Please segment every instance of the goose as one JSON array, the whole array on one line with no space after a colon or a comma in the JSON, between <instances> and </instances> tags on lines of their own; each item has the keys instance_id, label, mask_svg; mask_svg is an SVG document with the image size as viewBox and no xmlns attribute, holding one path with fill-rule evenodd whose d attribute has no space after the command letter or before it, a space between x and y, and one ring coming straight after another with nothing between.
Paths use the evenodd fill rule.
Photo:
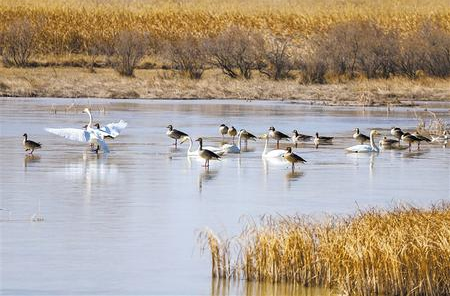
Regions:
<instances>
[{"instance_id":1,"label":"goose","mask_svg":"<svg viewBox=\"0 0 450 296\"><path fill-rule=\"evenodd\" d=\"M226 124L221 124L219 128L219 131L222 136L222 140L224 140L225 135L227 135L229 129L228 126L224 125Z\"/></svg>"},{"instance_id":2,"label":"goose","mask_svg":"<svg viewBox=\"0 0 450 296\"><path fill-rule=\"evenodd\" d=\"M187 152L187 156L199 156L199 148L196 150L191 150L193 145L193 142L191 137L190 136L186 136L185 138L184 136L180 142L180 144L184 143L184 142L189 140L189 147ZM221 149L223 148L208 146L204 147L203 148L211 151L219 155L223 155L224 153L225 152Z\"/></svg>"},{"instance_id":3,"label":"goose","mask_svg":"<svg viewBox=\"0 0 450 296\"><path fill-rule=\"evenodd\" d=\"M448 131L444 131L442 135L441 136L433 137L432 135L432 139L431 142L433 143L437 143L442 144L444 148L447 146L449 138L449 134Z\"/></svg>"},{"instance_id":4,"label":"goose","mask_svg":"<svg viewBox=\"0 0 450 296\"><path fill-rule=\"evenodd\" d=\"M375 143L375 136L380 134L377 132L379 131L373 130L370 133L370 145L364 144L356 145L345 149L349 152L362 153L364 153L379 152L379 148Z\"/></svg>"},{"instance_id":5,"label":"goose","mask_svg":"<svg viewBox=\"0 0 450 296\"><path fill-rule=\"evenodd\" d=\"M228 130L228 134L232 137L232 141L234 145L234 141L236 134L237 136L237 131L235 127L233 126L231 126Z\"/></svg>"},{"instance_id":6,"label":"goose","mask_svg":"<svg viewBox=\"0 0 450 296\"><path fill-rule=\"evenodd\" d=\"M417 143L418 145L418 149L420 149L420 143L422 140L414 135L413 135L408 132L407 132L402 135L401 140L407 143L408 143L408 148L410 152L411 150L411 146L413 143Z\"/></svg>"},{"instance_id":7,"label":"goose","mask_svg":"<svg viewBox=\"0 0 450 296\"><path fill-rule=\"evenodd\" d=\"M105 153L109 153L110 151L104 139L105 134L101 131L92 128L92 116L87 107L81 112L89 114L89 122L86 129L69 128L61 128L57 129L53 128L45 128L46 131L65 138L70 140L88 143L96 145L98 147L94 150L97 154L101 148Z\"/></svg>"},{"instance_id":8,"label":"goose","mask_svg":"<svg viewBox=\"0 0 450 296\"><path fill-rule=\"evenodd\" d=\"M292 164L292 171L294 171L295 167L295 163L306 163L306 159L305 161L303 158L292 152L292 148L291 147L287 147L283 156L284 158L285 159Z\"/></svg>"},{"instance_id":9,"label":"goose","mask_svg":"<svg viewBox=\"0 0 450 296\"><path fill-rule=\"evenodd\" d=\"M421 141L426 141L424 142L430 143L431 141L432 140L428 138L422 135L421 135L417 132L416 132L412 134L420 140L419 143L419 145Z\"/></svg>"},{"instance_id":10,"label":"goose","mask_svg":"<svg viewBox=\"0 0 450 296\"><path fill-rule=\"evenodd\" d=\"M316 132L314 140L314 144L316 149L318 149L320 143L321 144L331 144L334 137L323 136L319 136L319 134L320 133Z\"/></svg>"},{"instance_id":11,"label":"goose","mask_svg":"<svg viewBox=\"0 0 450 296\"><path fill-rule=\"evenodd\" d=\"M214 160L220 160L221 157L217 154L209 150L203 148L202 141L204 140L201 138L197 138L199 139L195 140L199 142L199 156L204 159L205 159L205 163L204 167L209 167L209 162L211 159Z\"/></svg>"},{"instance_id":12,"label":"goose","mask_svg":"<svg viewBox=\"0 0 450 296\"><path fill-rule=\"evenodd\" d=\"M241 134L242 139L244 139L246 146L248 143L249 138L251 140L256 141L256 139L257 137L251 133L244 129L242 129L239 131Z\"/></svg>"},{"instance_id":13,"label":"goose","mask_svg":"<svg viewBox=\"0 0 450 296\"><path fill-rule=\"evenodd\" d=\"M399 140L400 142L402 139L402 137L404 133L401 129L397 127L393 127L390 132L392 136L393 136Z\"/></svg>"},{"instance_id":14,"label":"goose","mask_svg":"<svg viewBox=\"0 0 450 296\"><path fill-rule=\"evenodd\" d=\"M264 149L262 153L262 158L282 158L286 151L282 149L277 149L268 151L268 145L270 137L266 134L263 135L259 138L261 139L265 139L265 145Z\"/></svg>"},{"instance_id":15,"label":"goose","mask_svg":"<svg viewBox=\"0 0 450 296\"><path fill-rule=\"evenodd\" d=\"M28 138L27 133L24 133L23 136L23 146L25 150L26 151L30 151L30 153L28 154L32 155L35 149L39 149L42 147L40 143L32 141L33 140L28 140Z\"/></svg>"},{"instance_id":16,"label":"goose","mask_svg":"<svg viewBox=\"0 0 450 296\"><path fill-rule=\"evenodd\" d=\"M397 145L397 146L399 145L399 141L394 139L390 139L385 136L379 141L379 145L384 148L392 148L392 146Z\"/></svg>"},{"instance_id":17,"label":"goose","mask_svg":"<svg viewBox=\"0 0 450 296\"><path fill-rule=\"evenodd\" d=\"M363 134L361 134L359 128L356 128L354 129L355 133L353 134L353 138L362 144L367 141L371 138Z\"/></svg>"},{"instance_id":18,"label":"goose","mask_svg":"<svg viewBox=\"0 0 450 296\"><path fill-rule=\"evenodd\" d=\"M176 149L177 147L177 140L188 136L187 134L181 131L174 129L172 125L169 125L167 126L168 130L166 133L167 136L175 140L174 145Z\"/></svg>"},{"instance_id":19,"label":"goose","mask_svg":"<svg viewBox=\"0 0 450 296\"><path fill-rule=\"evenodd\" d=\"M302 141L308 141L312 139L313 137L308 135L300 134L299 134L297 130L293 130L292 133L292 138L291 136L292 141L296 148L298 147L298 143Z\"/></svg>"},{"instance_id":20,"label":"goose","mask_svg":"<svg viewBox=\"0 0 450 296\"><path fill-rule=\"evenodd\" d=\"M287 135L279 131L275 130L275 129L272 125L269 129L269 137L274 138L277 142L276 148L279 149L279 141L283 139L289 139L291 138Z\"/></svg>"}]
</instances>

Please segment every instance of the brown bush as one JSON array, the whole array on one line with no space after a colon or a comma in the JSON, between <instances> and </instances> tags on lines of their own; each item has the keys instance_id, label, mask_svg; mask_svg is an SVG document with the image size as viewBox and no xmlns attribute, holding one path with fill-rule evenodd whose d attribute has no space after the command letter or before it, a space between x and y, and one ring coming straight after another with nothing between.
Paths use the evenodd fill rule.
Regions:
<instances>
[{"instance_id":1,"label":"brown bush","mask_svg":"<svg viewBox=\"0 0 450 296\"><path fill-rule=\"evenodd\" d=\"M440 77L448 77L450 74L450 33L432 23L426 23L418 33L417 40L423 40L425 43L426 51L422 53L424 58L423 63L423 69L428 75Z\"/></svg>"},{"instance_id":2,"label":"brown bush","mask_svg":"<svg viewBox=\"0 0 450 296\"><path fill-rule=\"evenodd\" d=\"M205 52L200 40L191 36L185 38L172 41L167 44L164 56L173 64L172 68L181 71L182 74L192 79L200 79L205 69L206 59Z\"/></svg>"},{"instance_id":3,"label":"brown bush","mask_svg":"<svg viewBox=\"0 0 450 296\"><path fill-rule=\"evenodd\" d=\"M292 46L289 39L283 38L270 38L266 43L262 56L262 59L258 66L258 70L263 74L272 79L277 80L288 78L290 77L290 71L294 68L294 64L292 56L291 48Z\"/></svg>"},{"instance_id":4,"label":"brown bush","mask_svg":"<svg viewBox=\"0 0 450 296\"><path fill-rule=\"evenodd\" d=\"M221 69L223 73L232 78L242 77L246 79L250 79L252 75L252 70L257 68L260 62L262 50L264 49L264 41L261 34L236 27L232 27L223 32L216 37L210 39L205 42L205 46L209 59L209 63L214 66Z\"/></svg>"},{"instance_id":5,"label":"brown bush","mask_svg":"<svg viewBox=\"0 0 450 296\"><path fill-rule=\"evenodd\" d=\"M2 35L2 50L3 64L6 66L10 66L25 67L29 65L29 59L33 53L34 47L34 40L36 33L36 29L27 19L23 19L12 22L7 29Z\"/></svg>"},{"instance_id":6,"label":"brown bush","mask_svg":"<svg viewBox=\"0 0 450 296\"><path fill-rule=\"evenodd\" d=\"M134 70L139 63L149 50L149 36L136 31L121 31L116 37L114 41L113 50L114 54L113 55L112 63L114 67L121 75L128 76L134 76ZM110 51L107 47L105 50Z\"/></svg>"}]
</instances>

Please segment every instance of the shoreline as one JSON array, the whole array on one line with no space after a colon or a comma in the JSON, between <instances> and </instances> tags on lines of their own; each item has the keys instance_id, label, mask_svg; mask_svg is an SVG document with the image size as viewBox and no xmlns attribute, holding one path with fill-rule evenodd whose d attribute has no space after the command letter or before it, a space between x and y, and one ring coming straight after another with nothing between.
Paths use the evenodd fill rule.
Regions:
<instances>
[{"instance_id":1,"label":"shoreline","mask_svg":"<svg viewBox=\"0 0 450 296\"><path fill-rule=\"evenodd\" d=\"M95 69L94 74L86 69L73 67L25 68L0 68L0 97L78 98L133 99L166 100L217 100L266 101L282 101L312 105L339 106L389 107L426 105L430 103L450 106L450 79L438 79L426 78L415 80L398 77L383 80L379 79L368 80L364 79L332 84L315 84L307 85L301 84L296 80L272 81L256 75L252 80L240 80L223 77L220 71L209 70L205 78L198 80L190 80L176 75L173 71L154 69L150 70L144 69L137 70L135 77L131 78L120 76L111 69Z\"/></svg>"}]
</instances>

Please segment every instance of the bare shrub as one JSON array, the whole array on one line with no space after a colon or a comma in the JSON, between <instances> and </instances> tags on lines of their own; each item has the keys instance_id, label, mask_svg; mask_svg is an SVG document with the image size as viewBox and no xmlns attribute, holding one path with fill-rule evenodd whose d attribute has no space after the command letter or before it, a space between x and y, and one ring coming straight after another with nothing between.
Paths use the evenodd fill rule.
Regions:
<instances>
[{"instance_id":1,"label":"bare shrub","mask_svg":"<svg viewBox=\"0 0 450 296\"><path fill-rule=\"evenodd\" d=\"M205 69L206 61L205 52L200 40L191 36L185 38L172 41L168 43L165 51L165 55L168 60L172 63L174 69L181 71L182 74L192 79L200 79Z\"/></svg>"},{"instance_id":2,"label":"bare shrub","mask_svg":"<svg viewBox=\"0 0 450 296\"><path fill-rule=\"evenodd\" d=\"M427 23L421 28L416 39L425 41L426 50L423 55L425 56L423 69L428 75L446 78L450 75L450 33L432 23Z\"/></svg>"},{"instance_id":3,"label":"bare shrub","mask_svg":"<svg viewBox=\"0 0 450 296\"><path fill-rule=\"evenodd\" d=\"M146 54L148 50L148 44L149 36L136 31L122 31L115 38L113 47L114 49L114 53L112 62L114 67L119 74L126 76L133 76L135 68Z\"/></svg>"},{"instance_id":4,"label":"bare shrub","mask_svg":"<svg viewBox=\"0 0 450 296\"><path fill-rule=\"evenodd\" d=\"M205 42L205 46L209 59L210 64L221 69L223 73L232 78L242 77L246 79L250 79L252 75L252 70L257 68L258 65L261 58L261 52L264 47L264 41L261 34L236 27L231 27L220 34L216 37L210 39Z\"/></svg>"},{"instance_id":5,"label":"bare shrub","mask_svg":"<svg viewBox=\"0 0 450 296\"><path fill-rule=\"evenodd\" d=\"M6 66L10 66L25 67L29 65L29 59L33 53L34 47L34 42L36 33L36 29L27 19L23 19L12 22L5 32L2 35L2 50L3 64Z\"/></svg>"},{"instance_id":6,"label":"bare shrub","mask_svg":"<svg viewBox=\"0 0 450 296\"><path fill-rule=\"evenodd\" d=\"M426 50L426 45L422 40L417 38L417 34L413 34L408 36L401 41L401 46L399 58L398 60L399 72L404 75L411 79L415 79L420 71L423 69Z\"/></svg>"},{"instance_id":7,"label":"bare shrub","mask_svg":"<svg viewBox=\"0 0 450 296\"><path fill-rule=\"evenodd\" d=\"M272 79L277 80L288 78L290 77L290 72L294 66L291 49L291 44L289 39L283 38L271 38L265 42L266 44L262 55L262 59L258 66L258 70L263 74Z\"/></svg>"},{"instance_id":8,"label":"bare shrub","mask_svg":"<svg viewBox=\"0 0 450 296\"><path fill-rule=\"evenodd\" d=\"M326 76L328 68L326 63L316 57L312 57L306 60L305 60L300 63L301 75L301 83L308 84L326 84Z\"/></svg>"}]
</instances>

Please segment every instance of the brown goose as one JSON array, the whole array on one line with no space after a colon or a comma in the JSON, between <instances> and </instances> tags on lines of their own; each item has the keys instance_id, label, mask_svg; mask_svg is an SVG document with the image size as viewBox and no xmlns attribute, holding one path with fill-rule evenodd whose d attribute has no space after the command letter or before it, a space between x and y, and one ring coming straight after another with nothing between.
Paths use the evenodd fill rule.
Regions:
<instances>
[{"instance_id":1,"label":"brown goose","mask_svg":"<svg viewBox=\"0 0 450 296\"><path fill-rule=\"evenodd\" d=\"M321 144L331 144L334 137L321 136L320 137L318 132L316 132L314 140L314 144L316 149L318 149L320 143Z\"/></svg>"},{"instance_id":2,"label":"brown goose","mask_svg":"<svg viewBox=\"0 0 450 296\"><path fill-rule=\"evenodd\" d=\"M239 131L241 139L244 139L246 146L247 144L247 143L249 139L254 141L258 138L256 136L249 132L244 129L242 129Z\"/></svg>"},{"instance_id":3,"label":"brown goose","mask_svg":"<svg viewBox=\"0 0 450 296\"><path fill-rule=\"evenodd\" d=\"M414 132L416 133L412 134L420 140L419 143L420 145L420 141L424 141L428 143L432 142L430 141L432 140L428 138L422 135L421 136L418 132Z\"/></svg>"},{"instance_id":4,"label":"brown goose","mask_svg":"<svg viewBox=\"0 0 450 296\"><path fill-rule=\"evenodd\" d=\"M199 139L195 140L199 142L199 149L198 154L201 158L205 159L205 167L209 167L209 162L211 159L214 160L219 160L221 157L217 154L209 150L205 149L203 149L202 138L197 138Z\"/></svg>"},{"instance_id":5,"label":"brown goose","mask_svg":"<svg viewBox=\"0 0 450 296\"><path fill-rule=\"evenodd\" d=\"M399 141L394 139L390 139L385 136L379 142L379 144L380 146L386 149L392 148L395 145L399 146Z\"/></svg>"},{"instance_id":6,"label":"brown goose","mask_svg":"<svg viewBox=\"0 0 450 296\"><path fill-rule=\"evenodd\" d=\"M185 133L181 131L174 129L172 125L169 125L167 126L168 130L166 133L169 137L175 140L174 145L176 149L177 146L177 140L179 140L181 138L187 137L189 136Z\"/></svg>"},{"instance_id":7,"label":"brown goose","mask_svg":"<svg viewBox=\"0 0 450 296\"><path fill-rule=\"evenodd\" d=\"M277 141L277 145L276 148L279 149L279 141L283 139L289 139L291 138L287 135L279 131L275 130L275 129L272 125L269 129L269 137L273 138Z\"/></svg>"},{"instance_id":8,"label":"brown goose","mask_svg":"<svg viewBox=\"0 0 450 296\"><path fill-rule=\"evenodd\" d=\"M228 126L224 125L226 124L221 124L219 128L219 132L220 132L222 136L222 140L224 140L225 135L227 135L229 129Z\"/></svg>"},{"instance_id":9,"label":"brown goose","mask_svg":"<svg viewBox=\"0 0 450 296\"><path fill-rule=\"evenodd\" d=\"M306 159L305 161L303 158L292 152L292 148L287 146L286 151L283 157L289 162L292 164L292 171L294 171L295 167L295 163L306 163Z\"/></svg>"},{"instance_id":10,"label":"brown goose","mask_svg":"<svg viewBox=\"0 0 450 296\"><path fill-rule=\"evenodd\" d=\"M356 128L354 129L355 133L353 134L353 138L359 142L361 143L359 144L364 144L364 142L371 140L369 139L371 138L366 135L362 134L361 135L359 128Z\"/></svg>"},{"instance_id":11,"label":"brown goose","mask_svg":"<svg viewBox=\"0 0 450 296\"><path fill-rule=\"evenodd\" d=\"M414 143L418 143L418 149L420 149L420 142L421 140L417 137L413 135L408 132L406 132L401 136L401 140L409 144L408 145L409 151L411 151L411 145Z\"/></svg>"},{"instance_id":12,"label":"brown goose","mask_svg":"<svg viewBox=\"0 0 450 296\"><path fill-rule=\"evenodd\" d=\"M26 132L24 135L23 133L23 144L25 151L30 151L30 155L32 155L35 149L39 149L42 147L40 143L35 142L31 140L28 140Z\"/></svg>"},{"instance_id":13,"label":"brown goose","mask_svg":"<svg viewBox=\"0 0 450 296\"><path fill-rule=\"evenodd\" d=\"M235 136L237 135L237 131L235 127L233 126L232 126L228 129L228 134L232 137L232 141L234 145Z\"/></svg>"},{"instance_id":14,"label":"brown goose","mask_svg":"<svg viewBox=\"0 0 450 296\"><path fill-rule=\"evenodd\" d=\"M312 139L313 137L308 135L300 134L299 134L297 130L293 130L292 132L292 136L291 138L297 149L299 143L303 141L308 141Z\"/></svg>"}]
</instances>

